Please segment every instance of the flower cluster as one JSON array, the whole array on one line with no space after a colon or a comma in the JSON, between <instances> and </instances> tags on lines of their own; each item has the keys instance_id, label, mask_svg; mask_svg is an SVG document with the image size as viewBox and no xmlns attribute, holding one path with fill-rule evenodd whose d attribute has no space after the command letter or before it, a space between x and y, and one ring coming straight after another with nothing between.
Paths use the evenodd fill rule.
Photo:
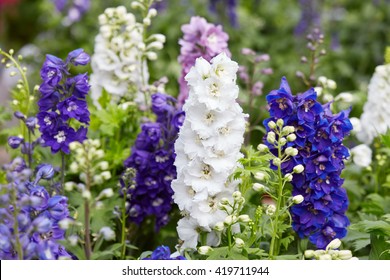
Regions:
<instances>
[{"instance_id":1,"label":"flower cluster","mask_svg":"<svg viewBox=\"0 0 390 280\"><path fill-rule=\"evenodd\" d=\"M295 174L291 180L293 187L293 196L301 195L305 198L302 203L292 206L291 210L293 221L293 228L301 238L309 236L309 240L319 248L325 248L330 241L336 238L343 238L346 234L346 228L349 224L349 220L345 215L348 205L346 190L342 188L343 180L339 177L344 167L344 159L349 156L348 149L341 143L353 128L348 118L349 111L342 111L337 114L332 114L329 104L322 105L316 101L317 95L313 88L301 94L293 96L287 81L284 77L281 83L280 89L271 91L267 96L271 118L264 121L268 131L272 130L276 122L284 123L288 127L293 127L295 132L286 139L282 139L285 144L285 153L287 149L295 151L287 161L280 162L282 170L285 174L291 174L297 165L305 166L305 171L299 174ZM272 152L274 138L270 131L266 137L267 144Z\"/></svg>"},{"instance_id":2,"label":"flower cluster","mask_svg":"<svg viewBox=\"0 0 390 280\"><path fill-rule=\"evenodd\" d=\"M237 160L242 156L240 149L243 142L243 136L245 129L245 116L236 100L239 90L236 84L236 73L239 65L222 52L211 60L211 65L205 58L198 58L194 66L186 77L190 90L189 97L182 109L186 112L186 119L180 131L178 139L175 144L176 157L175 162L178 174L177 179L172 182L172 187L174 191L174 199L180 210L184 213L185 217L180 220L177 228L179 237L183 242L180 248L196 248L200 232L204 232L208 239L207 243L212 247L220 243L217 234L213 229L216 223L224 220L227 214L218 208L219 201L225 197L231 198L237 186L237 181L228 182L229 177L237 165Z\"/></svg>"},{"instance_id":3,"label":"flower cluster","mask_svg":"<svg viewBox=\"0 0 390 280\"><path fill-rule=\"evenodd\" d=\"M116 102L123 97L129 100L133 100L141 104L145 103L144 93L141 90L148 84L148 71L146 59L152 60L158 58L154 51L162 49L165 41L165 36L158 34L151 35L147 39L148 45L145 44L144 39L145 25L137 22L134 15L128 12L124 6L120 6L116 8L107 8L104 13L99 16L100 30L95 39L94 55L92 57L92 66L93 74L91 75L92 97L96 104L101 95L103 90L112 95L112 100ZM150 18L156 15L156 9L150 9L144 22L150 22Z\"/></svg>"},{"instance_id":4,"label":"flower cluster","mask_svg":"<svg viewBox=\"0 0 390 280\"><path fill-rule=\"evenodd\" d=\"M63 23L66 26L70 25L75 22L79 21L82 17L90 8L90 0L51 0L54 4L57 11L68 14L65 16Z\"/></svg>"},{"instance_id":5,"label":"flower cluster","mask_svg":"<svg viewBox=\"0 0 390 280\"><path fill-rule=\"evenodd\" d=\"M32 170L28 169L23 159L19 158L15 158L12 162L4 166L9 184L5 185L0 185L0 215L0 259L69 259L73 257L56 241L64 240L65 232L60 225L62 220L69 219L69 214L67 202L67 198L60 195L51 196L46 189L38 184L41 179L50 180L54 175L54 170L51 165L43 164L38 168L34 182L29 181Z\"/></svg>"},{"instance_id":6,"label":"flower cluster","mask_svg":"<svg viewBox=\"0 0 390 280\"><path fill-rule=\"evenodd\" d=\"M389 108L390 102L390 97L389 93L390 89L389 77L390 73L390 63L385 65L376 66L375 72L368 86L368 97L363 109L363 113L360 118L361 122L362 130L357 133L357 136L359 140L367 144L372 143L373 139L380 134L385 134L390 127L390 112Z\"/></svg>"},{"instance_id":7,"label":"flower cluster","mask_svg":"<svg viewBox=\"0 0 390 280\"><path fill-rule=\"evenodd\" d=\"M318 260L358 260L358 258L354 257L353 256L351 251L349 250L339 250L340 245L341 247L341 241L337 238L333 240L326 246L325 250L305 250L304 255L305 259Z\"/></svg>"},{"instance_id":8,"label":"flower cluster","mask_svg":"<svg viewBox=\"0 0 390 280\"><path fill-rule=\"evenodd\" d=\"M80 124L88 125L90 120L90 115L87 104L86 97L90 87L88 83L88 77L87 73L73 76L69 73L70 66L85 65L89 63L90 57L81 49L76 49L68 54L66 61L52 55L47 55L41 70L41 77L43 81L39 88L42 96L38 102L39 112L37 115L39 127L45 146L50 146L53 154L61 151L69 155L69 144L75 141L81 142L86 138L87 128L81 125L76 129L70 126L70 120L77 120Z\"/></svg>"},{"instance_id":9,"label":"flower cluster","mask_svg":"<svg viewBox=\"0 0 390 280\"><path fill-rule=\"evenodd\" d=\"M181 109L176 109L176 100L168 95L157 93L152 96L152 110L157 117L156 122L147 122L142 125L142 130L138 136L132 149L131 154L126 160L124 164L126 168L133 168L137 171L136 175L134 188L128 188L127 193L129 200L129 219L139 225L147 216L156 216L155 230L157 231L168 222L168 215L172 206L172 195L171 182L176 176L176 169L173 163L175 158L174 147L174 143L177 137L179 129L184 121L184 113Z\"/></svg>"},{"instance_id":10,"label":"flower cluster","mask_svg":"<svg viewBox=\"0 0 390 280\"><path fill-rule=\"evenodd\" d=\"M167 246L163 246L165 245L157 247L153 252L152 252L150 256L142 259L143 260L186 260L186 258L178 254L171 254L170 248Z\"/></svg>"},{"instance_id":11,"label":"flower cluster","mask_svg":"<svg viewBox=\"0 0 390 280\"><path fill-rule=\"evenodd\" d=\"M182 67L181 77L179 79L180 89L180 93L178 97L178 101L179 105L183 105L188 96L189 89L185 80L185 77L190 70L194 65L197 58L202 57L209 62L215 56L223 52L230 57L230 53L228 49L228 42L229 36L223 31L222 26L209 23L203 18L196 16L197 17L192 17L190 23L182 26L183 38L178 41L181 46L180 54L178 60Z\"/></svg>"}]
</instances>

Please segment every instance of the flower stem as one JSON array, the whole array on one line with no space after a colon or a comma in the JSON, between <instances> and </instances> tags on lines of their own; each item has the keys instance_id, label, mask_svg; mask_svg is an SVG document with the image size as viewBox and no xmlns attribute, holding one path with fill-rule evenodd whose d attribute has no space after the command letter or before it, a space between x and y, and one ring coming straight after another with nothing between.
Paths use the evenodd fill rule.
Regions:
<instances>
[{"instance_id":1,"label":"flower stem","mask_svg":"<svg viewBox=\"0 0 390 280\"><path fill-rule=\"evenodd\" d=\"M64 188L65 172L65 156L64 152L61 151L61 182L60 193L62 193Z\"/></svg>"},{"instance_id":2,"label":"flower stem","mask_svg":"<svg viewBox=\"0 0 390 280\"><path fill-rule=\"evenodd\" d=\"M127 217L126 212L126 196L124 193L123 197L122 214L121 224L122 222L121 237L121 243L122 245L121 258L119 259L123 260L125 259L126 251L126 221Z\"/></svg>"},{"instance_id":3,"label":"flower stem","mask_svg":"<svg viewBox=\"0 0 390 280\"><path fill-rule=\"evenodd\" d=\"M232 240L231 229L231 225L229 225L227 229L228 244L229 250L232 248Z\"/></svg>"},{"instance_id":4,"label":"flower stem","mask_svg":"<svg viewBox=\"0 0 390 280\"><path fill-rule=\"evenodd\" d=\"M28 166L31 170L32 166L32 149L31 136L31 132L32 131L28 130L28 144L29 142L28 151Z\"/></svg>"},{"instance_id":5,"label":"flower stem","mask_svg":"<svg viewBox=\"0 0 390 280\"><path fill-rule=\"evenodd\" d=\"M85 197L84 204L84 223L85 227L84 242L84 246L85 256L87 260L91 259L92 252L92 248L90 236L90 206L89 199ZM84 144L84 148L86 149L86 180L86 191L90 192L91 182L91 171L90 160L88 156L88 149Z\"/></svg>"}]
</instances>

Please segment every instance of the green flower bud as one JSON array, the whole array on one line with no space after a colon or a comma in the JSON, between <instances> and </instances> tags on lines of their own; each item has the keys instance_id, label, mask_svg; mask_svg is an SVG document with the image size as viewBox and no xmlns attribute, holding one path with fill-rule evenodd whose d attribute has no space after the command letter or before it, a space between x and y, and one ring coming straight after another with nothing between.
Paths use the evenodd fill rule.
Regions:
<instances>
[{"instance_id":1,"label":"green flower bud","mask_svg":"<svg viewBox=\"0 0 390 280\"><path fill-rule=\"evenodd\" d=\"M327 254L323 254L325 255L320 255L319 258L319 260L332 260L332 259L331 255Z\"/></svg>"},{"instance_id":2,"label":"green flower bud","mask_svg":"<svg viewBox=\"0 0 390 280\"><path fill-rule=\"evenodd\" d=\"M291 173L287 173L286 175L285 173L284 179L285 177L286 181L291 182L293 179L293 175Z\"/></svg>"},{"instance_id":3,"label":"green flower bud","mask_svg":"<svg viewBox=\"0 0 390 280\"><path fill-rule=\"evenodd\" d=\"M306 250L304 253L305 260L306 259L311 259L315 257L315 253L314 250Z\"/></svg>"},{"instance_id":4,"label":"green flower bud","mask_svg":"<svg viewBox=\"0 0 390 280\"><path fill-rule=\"evenodd\" d=\"M287 141L291 142L295 141L297 137L296 136L295 134L291 134L287 136Z\"/></svg>"},{"instance_id":5,"label":"green flower bud","mask_svg":"<svg viewBox=\"0 0 390 280\"><path fill-rule=\"evenodd\" d=\"M274 132L270 131L272 132L268 132L267 136L267 140L270 144L274 144L276 140L276 136Z\"/></svg>"},{"instance_id":6,"label":"green flower bud","mask_svg":"<svg viewBox=\"0 0 390 280\"><path fill-rule=\"evenodd\" d=\"M235 238L235 246L240 249L242 249L244 247L245 243L241 238Z\"/></svg>"},{"instance_id":7,"label":"green flower bud","mask_svg":"<svg viewBox=\"0 0 390 280\"><path fill-rule=\"evenodd\" d=\"M259 144L257 147L258 150L262 153L268 152L269 150L269 149L266 145L262 144Z\"/></svg>"},{"instance_id":8,"label":"green flower bud","mask_svg":"<svg viewBox=\"0 0 390 280\"><path fill-rule=\"evenodd\" d=\"M337 238L333 240L326 246L326 250L334 249L338 249L341 245L341 243L340 239Z\"/></svg>"},{"instance_id":9,"label":"green flower bud","mask_svg":"<svg viewBox=\"0 0 390 280\"><path fill-rule=\"evenodd\" d=\"M291 156L296 156L298 154L298 150L295 148L291 147L287 147L285 151L286 155Z\"/></svg>"},{"instance_id":10,"label":"green flower bud","mask_svg":"<svg viewBox=\"0 0 390 280\"><path fill-rule=\"evenodd\" d=\"M254 191L261 192L265 191L266 187L262 184L258 183L254 183L252 187Z\"/></svg>"},{"instance_id":11,"label":"green flower bud","mask_svg":"<svg viewBox=\"0 0 390 280\"><path fill-rule=\"evenodd\" d=\"M272 160L273 164L278 167L281 165L281 159L277 158L276 158Z\"/></svg>"},{"instance_id":12,"label":"green flower bud","mask_svg":"<svg viewBox=\"0 0 390 280\"><path fill-rule=\"evenodd\" d=\"M213 251L213 250L214 249L209 246L202 246L198 248L198 250L199 254L204 255L206 255Z\"/></svg>"},{"instance_id":13,"label":"green flower bud","mask_svg":"<svg viewBox=\"0 0 390 280\"><path fill-rule=\"evenodd\" d=\"M240 199L242 196L241 192L237 191L235 191L232 195L233 199L236 201L240 200Z\"/></svg>"},{"instance_id":14,"label":"green flower bud","mask_svg":"<svg viewBox=\"0 0 390 280\"><path fill-rule=\"evenodd\" d=\"M303 202L304 198L302 195L298 195L294 196L292 200L294 204L299 204Z\"/></svg>"},{"instance_id":15,"label":"green flower bud","mask_svg":"<svg viewBox=\"0 0 390 280\"><path fill-rule=\"evenodd\" d=\"M287 143L287 139L284 137L283 137L279 139L279 142L281 146L283 146Z\"/></svg>"},{"instance_id":16,"label":"green flower bud","mask_svg":"<svg viewBox=\"0 0 390 280\"><path fill-rule=\"evenodd\" d=\"M275 205L271 204L269 205L268 205L265 211L266 215L271 216L273 216L275 214L276 210L276 209Z\"/></svg>"},{"instance_id":17,"label":"green flower bud","mask_svg":"<svg viewBox=\"0 0 390 280\"><path fill-rule=\"evenodd\" d=\"M352 258L353 256L351 251L349 250L341 250L339 251L338 252L338 258L342 260L348 260Z\"/></svg>"},{"instance_id":18,"label":"green flower bud","mask_svg":"<svg viewBox=\"0 0 390 280\"><path fill-rule=\"evenodd\" d=\"M282 119L278 119L276 123L278 127L281 127L279 128L283 127L284 124L284 120Z\"/></svg>"},{"instance_id":19,"label":"green flower bud","mask_svg":"<svg viewBox=\"0 0 390 280\"><path fill-rule=\"evenodd\" d=\"M252 220L250 219L249 215L243 214L245 215L241 215L238 217L238 221L240 222L247 223Z\"/></svg>"},{"instance_id":20,"label":"green flower bud","mask_svg":"<svg viewBox=\"0 0 390 280\"><path fill-rule=\"evenodd\" d=\"M254 175L255 179L259 180L260 181L264 181L267 175L265 172L263 172L259 171L261 172L256 172Z\"/></svg>"},{"instance_id":21,"label":"green flower bud","mask_svg":"<svg viewBox=\"0 0 390 280\"><path fill-rule=\"evenodd\" d=\"M271 129L275 129L276 127L276 123L274 121L270 121L269 123L268 121L268 127Z\"/></svg>"},{"instance_id":22,"label":"green flower bud","mask_svg":"<svg viewBox=\"0 0 390 280\"><path fill-rule=\"evenodd\" d=\"M219 232L223 231L225 227L224 228L224 224L223 222L219 222L215 224L214 229L214 230Z\"/></svg>"},{"instance_id":23,"label":"green flower bud","mask_svg":"<svg viewBox=\"0 0 390 280\"><path fill-rule=\"evenodd\" d=\"M300 164L300 165L295 166L293 169L294 173L300 174L301 173L304 171L304 166Z\"/></svg>"}]
</instances>

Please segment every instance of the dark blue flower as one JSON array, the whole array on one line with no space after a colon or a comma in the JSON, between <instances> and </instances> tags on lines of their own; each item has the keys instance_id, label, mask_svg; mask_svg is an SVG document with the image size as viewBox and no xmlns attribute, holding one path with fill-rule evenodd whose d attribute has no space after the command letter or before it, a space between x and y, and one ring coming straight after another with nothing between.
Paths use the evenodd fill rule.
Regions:
<instances>
[{"instance_id":1,"label":"dark blue flower","mask_svg":"<svg viewBox=\"0 0 390 280\"><path fill-rule=\"evenodd\" d=\"M304 93L297 96L297 115L300 122L310 122L308 123L314 122L316 117L323 111L322 106L317 101L316 102L317 94L312 87L311 89L310 89Z\"/></svg>"},{"instance_id":2,"label":"dark blue flower","mask_svg":"<svg viewBox=\"0 0 390 280\"><path fill-rule=\"evenodd\" d=\"M73 128L68 126L64 125L56 129L58 130L51 134L46 134L42 135L44 142L45 147L50 145L52 153L56 153L60 150L67 154L71 153L69 149L69 144L75 141L82 143L86 138L86 128L82 127L76 132Z\"/></svg>"},{"instance_id":3,"label":"dark blue flower","mask_svg":"<svg viewBox=\"0 0 390 280\"><path fill-rule=\"evenodd\" d=\"M59 92L55 92L50 95L44 96L42 96L42 97L38 102L39 109L41 112L46 111L52 110L55 111L56 109L56 107L61 98L61 96Z\"/></svg>"},{"instance_id":4,"label":"dark blue flower","mask_svg":"<svg viewBox=\"0 0 390 280\"><path fill-rule=\"evenodd\" d=\"M90 119L90 113L88 109L87 103L85 100L79 99L73 96L70 97L58 103L57 107L64 122L71 118L75 119L82 123L87 124L89 123Z\"/></svg>"},{"instance_id":5,"label":"dark blue flower","mask_svg":"<svg viewBox=\"0 0 390 280\"><path fill-rule=\"evenodd\" d=\"M86 74L79 74L73 77L68 78L66 84L69 89L73 89L73 90L72 94L77 97L80 98L85 98L88 93L90 89L90 86L88 82L88 74L84 73Z\"/></svg>"},{"instance_id":6,"label":"dark blue flower","mask_svg":"<svg viewBox=\"0 0 390 280\"><path fill-rule=\"evenodd\" d=\"M294 109L293 102L293 97L289 86L285 77L283 77L281 83L279 90L274 90L269 93L266 98L268 103L270 107L270 113L271 117L280 118L284 118L290 115Z\"/></svg>"},{"instance_id":7,"label":"dark blue flower","mask_svg":"<svg viewBox=\"0 0 390 280\"><path fill-rule=\"evenodd\" d=\"M90 57L82 48L71 51L68 55L68 56L66 60L66 63L70 63L76 66L79 65L86 65L88 64L90 60Z\"/></svg>"},{"instance_id":8,"label":"dark blue flower","mask_svg":"<svg viewBox=\"0 0 390 280\"><path fill-rule=\"evenodd\" d=\"M171 252L169 247L164 245L158 247L152 252L151 256L143 259L144 260L184 260L187 258L183 258L185 257L179 255L179 256L171 258Z\"/></svg>"},{"instance_id":9,"label":"dark blue flower","mask_svg":"<svg viewBox=\"0 0 390 280\"><path fill-rule=\"evenodd\" d=\"M16 136L10 136L8 139L8 145L13 149L14 149L18 148L21 144L22 143L24 142L24 139Z\"/></svg>"},{"instance_id":10,"label":"dark blue flower","mask_svg":"<svg viewBox=\"0 0 390 280\"><path fill-rule=\"evenodd\" d=\"M50 85L54 86L58 85L67 71L65 67L65 63L59 58L52 55L48 54L40 72L42 80L46 83Z\"/></svg>"},{"instance_id":11,"label":"dark blue flower","mask_svg":"<svg viewBox=\"0 0 390 280\"><path fill-rule=\"evenodd\" d=\"M57 112L53 111L49 111L51 112L39 112L37 115L38 123L40 127L40 131L43 132L47 132L56 131L58 127L62 124L62 119L61 121L60 116Z\"/></svg>"}]
</instances>

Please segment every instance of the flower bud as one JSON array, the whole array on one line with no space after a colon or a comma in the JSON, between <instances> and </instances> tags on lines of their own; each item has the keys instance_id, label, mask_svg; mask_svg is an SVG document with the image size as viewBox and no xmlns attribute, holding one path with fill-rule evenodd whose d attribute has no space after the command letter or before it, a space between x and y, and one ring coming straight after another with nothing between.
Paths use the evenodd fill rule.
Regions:
<instances>
[{"instance_id":1,"label":"flower bud","mask_svg":"<svg viewBox=\"0 0 390 280\"><path fill-rule=\"evenodd\" d=\"M198 248L198 250L199 254L204 255L206 255L212 252L213 250L214 249L209 246L202 246Z\"/></svg>"},{"instance_id":2,"label":"flower bud","mask_svg":"<svg viewBox=\"0 0 390 280\"><path fill-rule=\"evenodd\" d=\"M284 124L284 120L282 119L278 119L276 123L278 127L281 127L279 128L283 127Z\"/></svg>"},{"instance_id":3,"label":"flower bud","mask_svg":"<svg viewBox=\"0 0 390 280\"><path fill-rule=\"evenodd\" d=\"M281 137L279 140L280 145L283 146L287 143L287 139L285 137Z\"/></svg>"},{"instance_id":4,"label":"flower bud","mask_svg":"<svg viewBox=\"0 0 390 280\"><path fill-rule=\"evenodd\" d=\"M294 131L295 133L295 127L293 126L285 126L284 128L283 126L282 133L286 135L293 133Z\"/></svg>"},{"instance_id":5,"label":"flower bud","mask_svg":"<svg viewBox=\"0 0 390 280\"><path fill-rule=\"evenodd\" d=\"M291 156L296 156L298 153L298 149L291 147L287 147L285 151L286 155Z\"/></svg>"},{"instance_id":6,"label":"flower bud","mask_svg":"<svg viewBox=\"0 0 390 280\"><path fill-rule=\"evenodd\" d=\"M262 184L258 183L254 183L252 187L254 191L261 192L265 191L266 187Z\"/></svg>"},{"instance_id":7,"label":"flower bud","mask_svg":"<svg viewBox=\"0 0 390 280\"><path fill-rule=\"evenodd\" d=\"M111 177L111 172L109 171L105 171L101 173L101 177L105 180L109 180Z\"/></svg>"},{"instance_id":8,"label":"flower bud","mask_svg":"<svg viewBox=\"0 0 390 280\"><path fill-rule=\"evenodd\" d=\"M113 196L114 194L113 190L111 189L113 188L107 188L103 190L102 190L98 196L98 198L108 198Z\"/></svg>"},{"instance_id":9,"label":"flower bud","mask_svg":"<svg viewBox=\"0 0 390 280\"><path fill-rule=\"evenodd\" d=\"M64 185L64 189L67 191L72 191L74 187L76 184L73 182L66 182Z\"/></svg>"},{"instance_id":10,"label":"flower bud","mask_svg":"<svg viewBox=\"0 0 390 280\"><path fill-rule=\"evenodd\" d=\"M293 179L293 175L290 173L286 173L288 174L285 174L284 178L285 178L287 182L291 182Z\"/></svg>"},{"instance_id":11,"label":"flower bud","mask_svg":"<svg viewBox=\"0 0 390 280\"><path fill-rule=\"evenodd\" d=\"M15 149L19 147L20 145L24 140L25 139L15 136L10 136L8 139L8 145L13 149Z\"/></svg>"},{"instance_id":12,"label":"flower bud","mask_svg":"<svg viewBox=\"0 0 390 280\"><path fill-rule=\"evenodd\" d=\"M237 222L237 217L233 215L230 215L226 217L224 221L224 225L227 226L229 226Z\"/></svg>"},{"instance_id":13,"label":"flower bud","mask_svg":"<svg viewBox=\"0 0 390 280\"><path fill-rule=\"evenodd\" d=\"M331 255L327 254L323 254L325 255L320 255L319 258L319 260L332 260L332 259Z\"/></svg>"},{"instance_id":14,"label":"flower bud","mask_svg":"<svg viewBox=\"0 0 390 280\"><path fill-rule=\"evenodd\" d=\"M236 236L235 241L235 246L240 249L244 247L245 243L241 238L237 238Z\"/></svg>"},{"instance_id":15,"label":"flower bud","mask_svg":"<svg viewBox=\"0 0 390 280\"><path fill-rule=\"evenodd\" d=\"M223 222L219 222L215 224L214 229L214 230L219 232L223 231L225 227L224 228L224 224Z\"/></svg>"},{"instance_id":16,"label":"flower bud","mask_svg":"<svg viewBox=\"0 0 390 280\"><path fill-rule=\"evenodd\" d=\"M260 181L264 181L266 179L267 175L265 172L263 172L259 171L261 172L256 172L254 175L255 178Z\"/></svg>"},{"instance_id":17,"label":"flower bud","mask_svg":"<svg viewBox=\"0 0 390 280\"><path fill-rule=\"evenodd\" d=\"M279 167L281 164L281 160L278 158L276 158L272 160L272 162L275 166Z\"/></svg>"},{"instance_id":18,"label":"flower bud","mask_svg":"<svg viewBox=\"0 0 390 280\"><path fill-rule=\"evenodd\" d=\"M220 201L221 204L224 205L228 205L229 204L229 200L225 197L223 197Z\"/></svg>"},{"instance_id":19,"label":"flower bud","mask_svg":"<svg viewBox=\"0 0 390 280\"><path fill-rule=\"evenodd\" d=\"M304 253L305 260L306 259L310 259L314 258L315 255L313 250L306 250Z\"/></svg>"},{"instance_id":20,"label":"flower bud","mask_svg":"<svg viewBox=\"0 0 390 280\"><path fill-rule=\"evenodd\" d=\"M240 199L242 196L241 192L237 191L235 191L232 195L233 199L236 201L240 200Z\"/></svg>"},{"instance_id":21,"label":"flower bud","mask_svg":"<svg viewBox=\"0 0 390 280\"><path fill-rule=\"evenodd\" d=\"M250 219L249 215L243 214L245 215L242 215L238 216L238 221L243 223L247 223L252 220Z\"/></svg>"},{"instance_id":22,"label":"flower bud","mask_svg":"<svg viewBox=\"0 0 390 280\"><path fill-rule=\"evenodd\" d=\"M58 223L59 227L64 230L70 229L68 228L73 224L73 220L69 218L65 218L61 220Z\"/></svg>"},{"instance_id":23,"label":"flower bud","mask_svg":"<svg viewBox=\"0 0 390 280\"><path fill-rule=\"evenodd\" d=\"M100 169L103 170L107 170L109 166L108 162L106 161L101 161L99 164Z\"/></svg>"},{"instance_id":24,"label":"flower bud","mask_svg":"<svg viewBox=\"0 0 390 280\"><path fill-rule=\"evenodd\" d=\"M79 168L79 164L78 166L77 162L72 162L69 167L69 168L72 174L73 173L77 173Z\"/></svg>"},{"instance_id":25,"label":"flower bud","mask_svg":"<svg viewBox=\"0 0 390 280\"><path fill-rule=\"evenodd\" d=\"M272 132L268 132L267 136L267 140L270 144L274 144L275 140L276 140L276 136L274 132L270 131Z\"/></svg>"},{"instance_id":26,"label":"flower bud","mask_svg":"<svg viewBox=\"0 0 390 280\"><path fill-rule=\"evenodd\" d=\"M296 140L297 136L295 134L291 134L287 136L287 141L292 142Z\"/></svg>"},{"instance_id":27,"label":"flower bud","mask_svg":"<svg viewBox=\"0 0 390 280\"><path fill-rule=\"evenodd\" d=\"M87 190L84 190L82 193L82 197L87 200L90 200L91 198L91 192Z\"/></svg>"},{"instance_id":28,"label":"flower bud","mask_svg":"<svg viewBox=\"0 0 390 280\"><path fill-rule=\"evenodd\" d=\"M338 249L341 245L341 243L340 239L337 238L333 240L326 246L326 250L334 249Z\"/></svg>"},{"instance_id":29,"label":"flower bud","mask_svg":"<svg viewBox=\"0 0 390 280\"><path fill-rule=\"evenodd\" d=\"M293 172L299 174L303 172L304 170L304 166L300 164L298 165L297 165L293 168Z\"/></svg>"},{"instance_id":30,"label":"flower bud","mask_svg":"<svg viewBox=\"0 0 390 280\"><path fill-rule=\"evenodd\" d=\"M269 148L265 145L264 144L260 144L257 146L257 150L261 152L261 153L268 152Z\"/></svg>"},{"instance_id":31,"label":"flower bud","mask_svg":"<svg viewBox=\"0 0 390 280\"><path fill-rule=\"evenodd\" d=\"M268 121L268 127L271 129L275 129L276 127L276 123L274 121L270 121L269 123Z\"/></svg>"},{"instance_id":32,"label":"flower bud","mask_svg":"<svg viewBox=\"0 0 390 280\"><path fill-rule=\"evenodd\" d=\"M352 258L353 256L352 257L352 252L349 250L342 250L338 251L338 258L342 260L348 260Z\"/></svg>"},{"instance_id":33,"label":"flower bud","mask_svg":"<svg viewBox=\"0 0 390 280\"><path fill-rule=\"evenodd\" d=\"M302 195L297 195L293 197L292 200L294 204L299 204L303 202L304 198Z\"/></svg>"}]
</instances>

